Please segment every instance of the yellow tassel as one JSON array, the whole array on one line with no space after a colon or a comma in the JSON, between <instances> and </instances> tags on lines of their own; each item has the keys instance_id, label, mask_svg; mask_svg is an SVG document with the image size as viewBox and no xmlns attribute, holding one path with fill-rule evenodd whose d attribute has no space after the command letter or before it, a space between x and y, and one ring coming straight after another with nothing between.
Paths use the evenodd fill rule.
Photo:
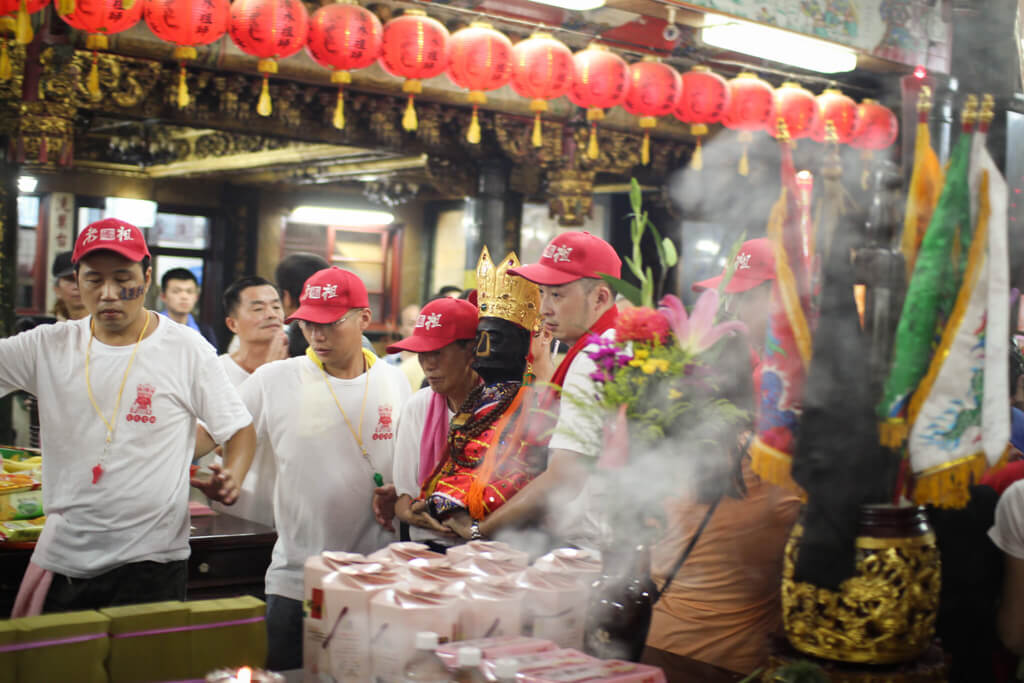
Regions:
<instances>
[{"instance_id":1,"label":"yellow tassel","mask_svg":"<svg viewBox=\"0 0 1024 683\"><path fill-rule=\"evenodd\" d=\"M977 483L987 470L987 462L984 453L978 453L944 465L915 474L913 497L915 504L931 504L941 508L965 508L970 499L970 486Z\"/></svg>"},{"instance_id":2,"label":"yellow tassel","mask_svg":"<svg viewBox=\"0 0 1024 683\"><path fill-rule=\"evenodd\" d=\"M645 131L642 143L641 154L641 159L642 165L648 165L650 161L650 141L649 132Z\"/></svg>"},{"instance_id":3,"label":"yellow tassel","mask_svg":"<svg viewBox=\"0 0 1024 683\"><path fill-rule=\"evenodd\" d=\"M109 47L109 42L107 36L101 33L91 33L86 38L86 49L93 51L98 51L107 50Z\"/></svg>"},{"instance_id":4,"label":"yellow tassel","mask_svg":"<svg viewBox=\"0 0 1024 683\"><path fill-rule=\"evenodd\" d=\"M59 15L63 17L74 12L76 8L75 0L57 0L57 10Z\"/></svg>"},{"instance_id":5,"label":"yellow tassel","mask_svg":"<svg viewBox=\"0 0 1024 683\"><path fill-rule=\"evenodd\" d=\"M413 94L409 94L407 105L403 117L402 122L403 130L411 132L417 130L418 126L418 122L414 104L414 98Z\"/></svg>"},{"instance_id":6,"label":"yellow tassel","mask_svg":"<svg viewBox=\"0 0 1024 683\"><path fill-rule=\"evenodd\" d=\"M34 37L27 8L26 0L20 0L17 14L16 25L16 41L20 44L27 44L31 42Z\"/></svg>"},{"instance_id":7,"label":"yellow tassel","mask_svg":"<svg viewBox=\"0 0 1024 683\"><path fill-rule=\"evenodd\" d=\"M738 173L742 176L749 176L749 165L748 154L746 145L744 145L742 155L740 161L739 160Z\"/></svg>"},{"instance_id":8,"label":"yellow tassel","mask_svg":"<svg viewBox=\"0 0 1024 683\"><path fill-rule=\"evenodd\" d=\"M764 443L760 438L756 438L748 450L751 457L751 468L762 480L786 489L800 496L801 500L806 500L806 493L793 479L791 473L792 457L788 454L778 450Z\"/></svg>"},{"instance_id":9,"label":"yellow tassel","mask_svg":"<svg viewBox=\"0 0 1024 683\"><path fill-rule=\"evenodd\" d=\"M99 86L99 78L97 60L98 62L98 57L95 52L93 54L92 64L87 79L87 90L91 97L95 98L99 98L101 94Z\"/></svg>"},{"instance_id":10,"label":"yellow tassel","mask_svg":"<svg viewBox=\"0 0 1024 683\"><path fill-rule=\"evenodd\" d=\"M879 424L879 436L880 444L893 450L901 448L908 436L909 432L909 428L905 421L901 418L895 418Z\"/></svg>"},{"instance_id":11,"label":"yellow tassel","mask_svg":"<svg viewBox=\"0 0 1024 683\"><path fill-rule=\"evenodd\" d=\"M591 159L598 159L599 155L599 150L598 139L596 131L596 125L592 122L587 150L587 156Z\"/></svg>"},{"instance_id":12,"label":"yellow tassel","mask_svg":"<svg viewBox=\"0 0 1024 683\"><path fill-rule=\"evenodd\" d=\"M337 100L333 118L333 125L336 129L340 130L344 129L345 125L344 102L343 90L339 87L337 96Z\"/></svg>"},{"instance_id":13,"label":"yellow tassel","mask_svg":"<svg viewBox=\"0 0 1024 683\"><path fill-rule=\"evenodd\" d=\"M8 51L8 47L6 39L5 40L0 41L0 81L6 81L10 79L12 75L12 69Z\"/></svg>"},{"instance_id":14,"label":"yellow tassel","mask_svg":"<svg viewBox=\"0 0 1024 683\"><path fill-rule=\"evenodd\" d=\"M269 79L265 73L257 107L257 113L262 116L266 117L272 115L272 103L269 91Z\"/></svg>"},{"instance_id":15,"label":"yellow tassel","mask_svg":"<svg viewBox=\"0 0 1024 683\"><path fill-rule=\"evenodd\" d=\"M701 139L698 136L694 153L692 156L690 165L692 169L699 171L703 169L702 152L702 146Z\"/></svg>"},{"instance_id":16,"label":"yellow tassel","mask_svg":"<svg viewBox=\"0 0 1024 683\"><path fill-rule=\"evenodd\" d=\"M536 112L535 117L531 140L533 146L538 148L543 146L542 127L540 112Z\"/></svg>"},{"instance_id":17,"label":"yellow tassel","mask_svg":"<svg viewBox=\"0 0 1024 683\"><path fill-rule=\"evenodd\" d=\"M182 109L186 108L190 103L191 99L187 87L187 79L186 68L183 63L180 68L177 101L178 107Z\"/></svg>"},{"instance_id":18,"label":"yellow tassel","mask_svg":"<svg viewBox=\"0 0 1024 683\"><path fill-rule=\"evenodd\" d=\"M122 5L124 10L129 10L134 6L135 2L135 0L122 0Z\"/></svg>"},{"instance_id":19,"label":"yellow tassel","mask_svg":"<svg viewBox=\"0 0 1024 683\"><path fill-rule=\"evenodd\" d=\"M478 117L478 106L474 104L472 111L471 121L466 136L467 141L472 144L479 144L481 139L481 132Z\"/></svg>"}]
</instances>

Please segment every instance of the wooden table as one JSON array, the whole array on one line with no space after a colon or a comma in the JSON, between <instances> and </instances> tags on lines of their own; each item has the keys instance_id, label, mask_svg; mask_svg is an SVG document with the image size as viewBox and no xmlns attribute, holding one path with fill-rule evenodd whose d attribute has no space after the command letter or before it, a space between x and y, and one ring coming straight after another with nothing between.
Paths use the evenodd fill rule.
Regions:
<instances>
[{"instance_id":1,"label":"wooden table","mask_svg":"<svg viewBox=\"0 0 1024 683\"><path fill-rule=\"evenodd\" d=\"M188 564L188 599L203 599L235 596L249 594L264 599L264 577L277 536L272 528L223 514L193 517L190 539L191 554ZM19 585L32 553L32 545L20 544L13 548L0 543L0 619L8 616L13 606Z\"/></svg>"},{"instance_id":2,"label":"wooden table","mask_svg":"<svg viewBox=\"0 0 1024 683\"><path fill-rule=\"evenodd\" d=\"M704 662L655 648L646 647L641 658L643 663L659 667L665 671L667 683L733 683L741 680L746 676Z\"/></svg>"}]
</instances>

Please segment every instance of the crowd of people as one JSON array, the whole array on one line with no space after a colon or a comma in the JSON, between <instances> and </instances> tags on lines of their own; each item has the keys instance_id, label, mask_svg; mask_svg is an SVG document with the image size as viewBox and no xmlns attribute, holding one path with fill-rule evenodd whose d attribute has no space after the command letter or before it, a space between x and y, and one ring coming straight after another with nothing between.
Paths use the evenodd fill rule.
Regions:
<instances>
[{"instance_id":1,"label":"crowd of people","mask_svg":"<svg viewBox=\"0 0 1024 683\"><path fill-rule=\"evenodd\" d=\"M276 267L275 282L251 275L237 279L222 293L226 327L236 339L220 357L212 331L192 317L200 287L190 270L172 269L161 278L162 316L143 306L153 278L149 252L141 230L115 218L84 227L72 253L58 256L52 271L59 324L41 325L0 341L0 393L22 390L36 397L44 451L42 481L47 521L20 591L15 613L62 611L185 597L189 484L201 491L218 510L276 527L278 538L266 576L269 669L286 670L302 667L303 562L326 549L370 553L399 538L423 542L440 551L471 539L528 537L543 550L560 544L599 549L602 542L598 483L591 473L598 453L573 432L581 407L564 396L588 392L596 366L585 351L595 335L612 337L618 311L615 294L600 274L621 277L621 259L607 242L586 232L566 232L553 239L536 264L482 262L477 291L441 291L424 304L401 309L399 335L379 358L364 334L373 319L365 284L354 274L307 253L288 256ZM697 525L707 505L683 498L668 504L668 523L654 554L653 577L666 587L657 603L648 644L745 673L767 658L767 635L780 629L779 592L783 547L799 508L798 498L757 478L743 457L738 466L744 496L723 499L707 526ZM995 514L991 539L1006 555L1006 585L997 626L1002 640L1017 653L1024 649L1024 486L1024 481L1007 486ZM750 381L755 388L774 266L772 245L763 238L742 244L735 273L725 289L732 310L749 328ZM700 538L681 573L669 568L697 534ZM208 458L208 475L188 476L196 458ZM695 284L695 289L719 287L719 277Z\"/></svg>"}]
</instances>

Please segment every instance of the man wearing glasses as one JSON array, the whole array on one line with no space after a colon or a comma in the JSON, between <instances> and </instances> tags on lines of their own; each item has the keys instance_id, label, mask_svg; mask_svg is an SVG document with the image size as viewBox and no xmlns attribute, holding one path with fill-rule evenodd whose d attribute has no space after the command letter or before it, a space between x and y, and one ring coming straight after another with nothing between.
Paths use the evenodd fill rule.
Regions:
<instances>
[{"instance_id":1,"label":"man wearing glasses","mask_svg":"<svg viewBox=\"0 0 1024 683\"><path fill-rule=\"evenodd\" d=\"M352 272L334 266L317 272L306 281L297 308L285 322L297 321L309 345L305 355L262 365L238 389L252 416L258 439L270 445L276 463L277 483L274 493L274 511L278 537L266 577L269 654L267 667L276 671L302 667L302 626L303 564L308 557L329 549L369 554L396 539L394 533L376 523L372 510L373 490L392 481L392 459L399 414L411 391L403 373L361 347L362 334L372 319L364 283Z\"/></svg>"}]
</instances>

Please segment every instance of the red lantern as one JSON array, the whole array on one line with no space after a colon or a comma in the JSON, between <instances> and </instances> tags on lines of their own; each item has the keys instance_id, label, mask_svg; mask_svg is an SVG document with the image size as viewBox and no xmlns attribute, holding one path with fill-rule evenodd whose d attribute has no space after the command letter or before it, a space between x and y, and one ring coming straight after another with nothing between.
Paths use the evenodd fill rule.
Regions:
<instances>
[{"instance_id":1,"label":"red lantern","mask_svg":"<svg viewBox=\"0 0 1024 683\"><path fill-rule=\"evenodd\" d=\"M857 116L857 106L853 99L847 96L837 89L830 88L824 91L816 97L819 114L817 122L812 131L811 138L818 142L834 141L840 144L848 144L852 139Z\"/></svg>"},{"instance_id":2,"label":"red lantern","mask_svg":"<svg viewBox=\"0 0 1024 683\"><path fill-rule=\"evenodd\" d=\"M306 43L309 19L304 5L298 0L234 0L231 6L230 36L233 42L244 52L259 59L257 69L264 76L257 111L262 116L268 116L273 112L269 92L268 75L278 71L276 60L288 57L299 51Z\"/></svg>"},{"instance_id":3,"label":"red lantern","mask_svg":"<svg viewBox=\"0 0 1024 683\"><path fill-rule=\"evenodd\" d=\"M27 44L31 42L34 36L29 15L37 13L47 6L50 0L0 0L0 31L13 32L17 43L22 44ZM0 80L7 80L10 76L9 72L10 68L9 59L7 52L6 39L0 39L3 46L3 55L0 59L6 60L8 76L3 76L4 67L0 65ZM10 15L16 15L13 27L9 28L1 21Z\"/></svg>"},{"instance_id":4,"label":"red lantern","mask_svg":"<svg viewBox=\"0 0 1024 683\"><path fill-rule=\"evenodd\" d=\"M497 89L509 83L512 77L512 43L506 36L496 30L489 24L482 22L474 22L470 26L455 32L451 37L451 56L448 74L452 81L458 86L469 90L468 99L473 106L471 122L465 138L472 144L480 143L480 131L478 117L478 106L486 102L485 91Z\"/></svg>"},{"instance_id":5,"label":"red lantern","mask_svg":"<svg viewBox=\"0 0 1024 683\"><path fill-rule=\"evenodd\" d=\"M176 45L173 55L180 63L178 98L178 108L185 108L190 102L187 85L185 61L196 58L197 54L194 46L213 43L227 32L230 21L230 0L146 0L144 7L144 18L151 31L159 38Z\"/></svg>"},{"instance_id":6,"label":"red lantern","mask_svg":"<svg viewBox=\"0 0 1024 683\"><path fill-rule=\"evenodd\" d=\"M771 85L749 72L743 72L728 81L730 100L722 121L727 128L740 131L740 140L743 145L743 152L739 165L739 173L745 176L750 171L747 150L754 131L765 130L774 118L774 95Z\"/></svg>"},{"instance_id":7,"label":"red lantern","mask_svg":"<svg viewBox=\"0 0 1024 683\"><path fill-rule=\"evenodd\" d=\"M73 11L61 16L63 20L74 28L87 32L86 47L93 51L92 65L87 80L88 93L95 98L100 97L96 50L104 50L108 48L108 35L116 34L133 26L140 20L143 8L142 3L133 2L130 8L120 0L76 0Z\"/></svg>"},{"instance_id":8,"label":"red lantern","mask_svg":"<svg viewBox=\"0 0 1024 683\"><path fill-rule=\"evenodd\" d=\"M795 140L809 136L818 117L818 106L813 94L795 82L784 82L775 92L775 120L771 129L777 138L783 138L785 133L789 139Z\"/></svg>"},{"instance_id":9,"label":"red lantern","mask_svg":"<svg viewBox=\"0 0 1024 683\"><path fill-rule=\"evenodd\" d=\"M572 86L568 93L569 99L576 105L587 109L587 119L591 126L587 154L592 159L598 158L599 152L596 131L596 123L604 118L604 110L622 104L626 96L629 80L629 66L623 59L600 44L592 44L587 48L572 55L574 68Z\"/></svg>"},{"instance_id":10,"label":"red lantern","mask_svg":"<svg viewBox=\"0 0 1024 683\"><path fill-rule=\"evenodd\" d=\"M513 49L513 76L511 84L514 91L521 96L531 99L530 108L535 114L532 143L536 147L542 146L541 113L547 110L547 100L560 97L568 92L572 84L573 72L573 59L571 51L564 44L545 33L535 33L528 38L517 43Z\"/></svg>"},{"instance_id":11,"label":"red lantern","mask_svg":"<svg viewBox=\"0 0 1024 683\"><path fill-rule=\"evenodd\" d=\"M644 131L644 135L641 154L641 160L644 165L649 164L650 146L649 130L657 125L656 117L668 115L675 109L682 91L682 79L676 70L652 57L645 57L643 61L630 65L630 82L625 101L628 111L640 116L639 125Z\"/></svg>"},{"instance_id":12,"label":"red lantern","mask_svg":"<svg viewBox=\"0 0 1024 683\"><path fill-rule=\"evenodd\" d=\"M401 16L388 21L384 26L381 65L392 75L404 78L403 91L408 94L408 102L402 123L406 132L417 129L417 121L414 106L414 95L422 92L421 80L437 76L444 72L450 61L450 34L440 22L429 17L421 10L409 9Z\"/></svg>"},{"instance_id":13,"label":"red lantern","mask_svg":"<svg viewBox=\"0 0 1024 683\"><path fill-rule=\"evenodd\" d=\"M311 18L307 43L307 51L314 60L321 65L332 69L331 82L339 85L333 123L337 129L343 129L345 124L344 111L343 85L351 82L350 70L365 68L374 63L381 54L383 29L380 21L372 12L353 3L341 2L322 6L314 12Z\"/></svg>"},{"instance_id":14,"label":"red lantern","mask_svg":"<svg viewBox=\"0 0 1024 683\"><path fill-rule=\"evenodd\" d=\"M691 125L691 134L697 138L696 146L690 165L697 170L702 169L701 138L708 133L707 125L720 122L724 115L729 102L729 88L725 79L713 72L707 66L695 66L681 76L682 84L682 92L674 112L675 116L680 120Z\"/></svg>"},{"instance_id":15,"label":"red lantern","mask_svg":"<svg viewBox=\"0 0 1024 683\"><path fill-rule=\"evenodd\" d=\"M872 99L864 99L859 106L851 144L855 148L867 151L872 151L885 149L894 143L898 135L898 121L895 115L887 108Z\"/></svg>"}]
</instances>

